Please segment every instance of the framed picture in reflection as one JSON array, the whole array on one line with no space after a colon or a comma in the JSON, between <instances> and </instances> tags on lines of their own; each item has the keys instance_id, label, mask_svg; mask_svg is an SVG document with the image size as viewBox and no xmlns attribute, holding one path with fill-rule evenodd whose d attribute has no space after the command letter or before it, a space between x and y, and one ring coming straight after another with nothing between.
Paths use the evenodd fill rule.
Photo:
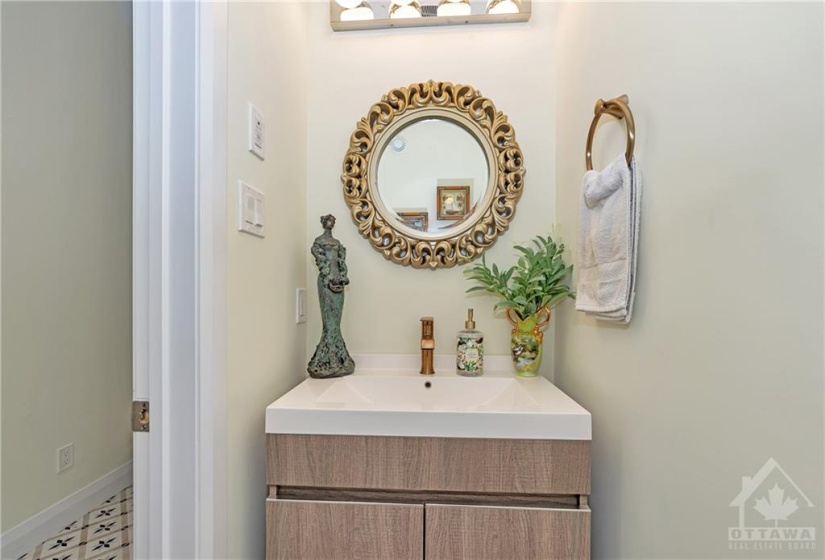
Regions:
<instances>
[{"instance_id":1,"label":"framed picture in reflection","mask_svg":"<svg viewBox=\"0 0 825 560\"><path fill-rule=\"evenodd\" d=\"M395 212L404 224L412 229L423 232L428 231L429 221L429 214L426 210L418 209L400 209Z\"/></svg>"},{"instance_id":2,"label":"framed picture in reflection","mask_svg":"<svg viewBox=\"0 0 825 560\"><path fill-rule=\"evenodd\" d=\"M449 186L437 186L437 199L436 203L438 220L460 220L466 217L469 213L470 201L470 185L453 185Z\"/></svg>"}]
</instances>

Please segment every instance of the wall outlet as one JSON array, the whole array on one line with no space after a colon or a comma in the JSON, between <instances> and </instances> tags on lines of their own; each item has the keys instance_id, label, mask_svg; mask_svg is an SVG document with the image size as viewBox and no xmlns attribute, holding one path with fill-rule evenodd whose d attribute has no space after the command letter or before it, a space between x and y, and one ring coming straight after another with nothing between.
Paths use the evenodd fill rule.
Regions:
<instances>
[{"instance_id":1,"label":"wall outlet","mask_svg":"<svg viewBox=\"0 0 825 560\"><path fill-rule=\"evenodd\" d=\"M296 291L296 324L304 323L307 321L306 308L307 304L306 302L307 292L305 288L298 288Z\"/></svg>"},{"instance_id":2,"label":"wall outlet","mask_svg":"<svg viewBox=\"0 0 825 560\"><path fill-rule=\"evenodd\" d=\"M58 459L57 468L57 474L61 473L73 467L74 463L74 447L73 443L70 443L65 446L58 449L57 454Z\"/></svg>"}]
</instances>

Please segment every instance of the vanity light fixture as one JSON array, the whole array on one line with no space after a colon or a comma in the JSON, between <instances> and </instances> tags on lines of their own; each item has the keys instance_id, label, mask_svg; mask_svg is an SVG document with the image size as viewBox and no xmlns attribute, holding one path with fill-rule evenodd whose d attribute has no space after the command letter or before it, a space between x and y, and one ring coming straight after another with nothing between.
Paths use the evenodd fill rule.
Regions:
<instances>
[{"instance_id":1,"label":"vanity light fixture","mask_svg":"<svg viewBox=\"0 0 825 560\"><path fill-rule=\"evenodd\" d=\"M421 18L423 14L421 6L417 0L412 0L408 2L401 1L402 3L398 3L399 0L393 0L392 4L389 10L389 17L392 19L400 19Z\"/></svg>"},{"instance_id":2,"label":"vanity light fixture","mask_svg":"<svg viewBox=\"0 0 825 560\"><path fill-rule=\"evenodd\" d=\"M486 10L487 14L495 15L512 14L516 14L520 13L520 4L519 0L488 0Z\"/></svg>"},{"instance_id":3,"label":"vanity light fixture","mask_svg":"<svg viewBox=\"0 0 825 560\"><path fill-rule=\"evenodd\" d=\"M377 29L493 23L497 24L527 22L531 16L533 0L346 0L328 0L330 8L330 23L333 31L373 30Z\"/></svg>"},{"instance_id":4,"label":"vanity light fixture","mask_svg":"<svg viewBox=\"0 0 825 560\"><path fill-rule=\"evenodd\" d=\"M361 2L354 7L343 10L340 15L340 22L366 21L373 20L375 16L373 11L367 2Z\"/></svg>"},{"instance_id":5,"label":"vanity light fixture","mask_svg":"<svg viewBox=\"0 0 825 560\"><path fill-rule=\"evenodd\" d=\"M458 16L470 16L472 9L469 0L441 0L441 1L437 9L437 16L441 17Z\"/></svg>"}]
</instances>

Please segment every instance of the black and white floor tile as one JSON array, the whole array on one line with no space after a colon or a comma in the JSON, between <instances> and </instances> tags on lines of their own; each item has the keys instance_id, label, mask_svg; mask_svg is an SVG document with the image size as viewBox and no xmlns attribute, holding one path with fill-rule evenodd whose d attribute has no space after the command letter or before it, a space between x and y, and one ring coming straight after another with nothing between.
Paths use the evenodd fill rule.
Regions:
<instances>
[{"instance_id":1,"label":"black and white floor tile","mask_svg":"<svg viewBox=\"0 0 825 560\"><path fill-rule=\"evenodd\" d=\"M131 556L130 550L133 510L133 489L129 487L66 527L57 535L47 540L28 553L21 556L17 560L130 560Z\"/></svg>"}]
</instances>

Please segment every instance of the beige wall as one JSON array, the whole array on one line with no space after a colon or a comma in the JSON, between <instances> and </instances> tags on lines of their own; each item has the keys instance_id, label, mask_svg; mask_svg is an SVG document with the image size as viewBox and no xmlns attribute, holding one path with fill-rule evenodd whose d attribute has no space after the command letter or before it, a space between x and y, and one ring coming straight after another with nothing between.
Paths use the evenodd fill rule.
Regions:
<instances>
[{"instance_id":1,"label":"beige wall","mask_svg":"<svg viewBox=\"0 0 825 560\"><path fill-rule=\"evenodd\" d=\"M131 64L131 3L2 2L2 200L3 353L2 358L2 532L131 460L130 406L131 396ZM71 441L75 446L75 468L56 475L56 450Z\"/></svg>"},{"instance_id":2,"label":"beige wall","mask_svg":"<svg viewBox=\"0 0 825 560\"><path fill-rule=\"evenodd\" d=\"M229 3L228 16L228 141L227 344L229 544L229 558L263 558L264 552L265 443L264 430L264 408L306 376L306 326L294 324L294 290L305 285L307 254L305 238L306 224L305 192L306 174L306 6L298 3ZM237 180L242 180L266 195L266 239L261 239L237 231ZM247 151L247 103L251 101L263 114L267 127L267 153L265 162Z\"/></svg>"},{"instance_id":3,"label":"beige wall","mask_svg":"<svg viewBox=\"0 0 825 560\"><path fill-rule=\"evenodd\" d=\"M726 528L738 525L737 510L728 505L740 491L742 476L751 476L772 456L815 503L816 511L795 513L794 522L814 521L822 535L823 465L823 5L729 4L716 5L567 3L560 9L557 38L557 217L567 231L575 228L585 140L596 98L628 93L637 121L637 151L644 175L637 310L630 327L624 328L600 323L565 309L558 323L556 383L593 413L593 558L820 557L823 550L807 552L729 552ZM598 168L623 150L623 127L608 122L601 128L596 148Z\"/></svg>"},{"instance_id":4,"label":"beige wall","mask_svg":"<svg viewBox=\"0 0 825 560\"><path fill-rule=\"evenodd\" d=\"M478 328L485 332L486 351L491 354L508 354L510 325L504 317L492 315L493 298L485 296L465 297L464 292L469 285L460 267L447 270L417 270L392 264L359 235L344 201L340 179L341 166L354 125L389 88L430 79L472 84L493 101L512 123L525 156L526 184L512 227L489 252L487 261L509 266L514 260L513 244L550 231L555 213L554 38L557 8L551 4L534 4L532 20L527 24L382 30L368 32L332 33L327 3L315 3L310 8L309 43L309 82L307 206L307 244L321 232L319 216L331 212L339 218L334 233L347 248L350 280L341 328L351 353L392 353L413 354L419 351L420 317L428 315L435 317L436 353L454 353L456 332L463 328L467 307L475 308ZM320 337L321 324L314 282L309 282L309 319L307 354L311 355ZM548 351L544 373L552 376L552 357ZM309 278L318 275L313 261L308 263Z\"/></svg>"}]
</instances>

